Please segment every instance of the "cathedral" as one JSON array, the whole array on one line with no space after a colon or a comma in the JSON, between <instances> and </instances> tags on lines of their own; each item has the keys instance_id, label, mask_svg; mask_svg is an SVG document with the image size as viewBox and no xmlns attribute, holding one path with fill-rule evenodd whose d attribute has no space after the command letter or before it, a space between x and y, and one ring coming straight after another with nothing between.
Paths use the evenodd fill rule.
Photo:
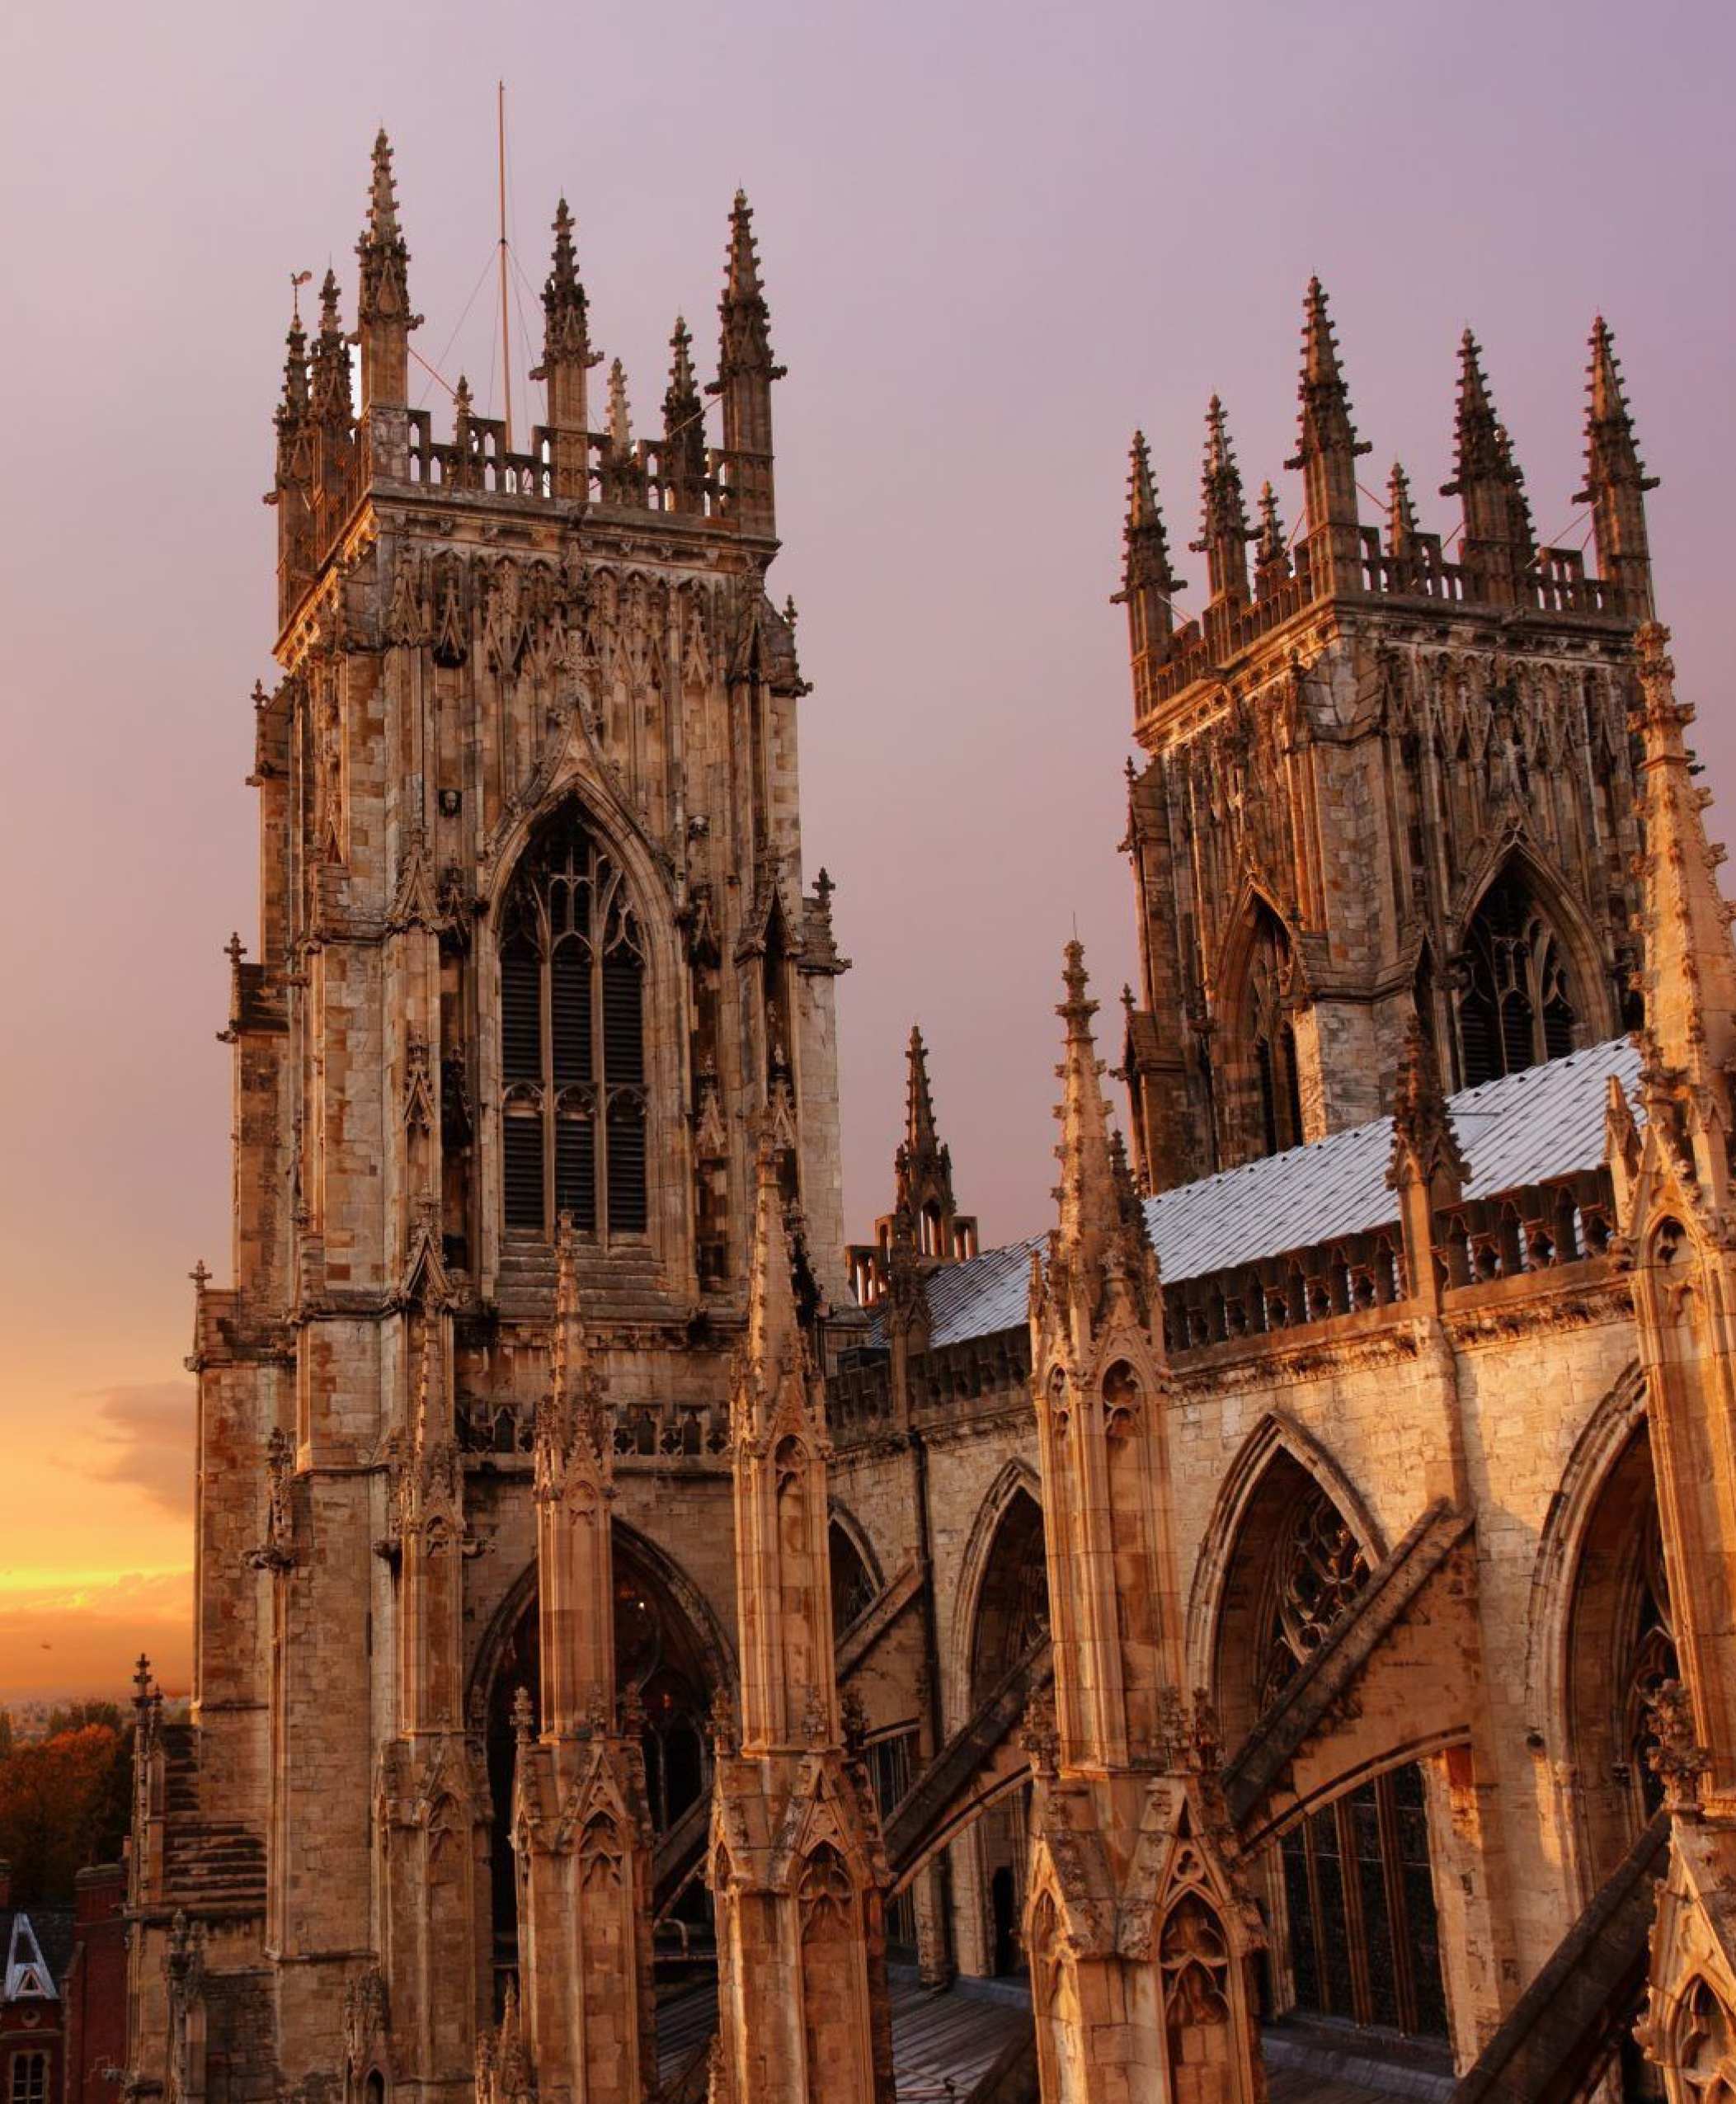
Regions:
<instances>
[{"instance_id":1,"label":"cathedral","mask_svg":"<svg viewBox=\"0 0 1736 2104\"><path fill-rule=\"evenodd\" d=\"M1424 530L1402 466L1371 497L1339 346L1318 282L1304 300L1294 527L1266 483L1250 510L1221 403L1207 415L1197 615L1188 619L1146 440L1134 439L1122 583L1134 691L1127 834L1141 964L1111 1027L1075 941L1056 975L1056 1209L1024 1241L986 1250L959 1200L920 1034L884 1217L849 1243L840 1168L834 886L801 839L797 729L809 686L768 579L777 548L770 314L747 200L730 213L714 379L677 319L657 430L635 436L619 361L601 375L570 213L560 204L543 298L545 417L522 447L457 384L448 416L411 407L411 261L384 134L376 144L352 311L328 271L313 323L292 321L275 421L276 684L252 695L261 888L256 935L229 945L233 1283L195 1273L198 1416L195 1679L188 1716L171 1716L141 1661L129 1869L127 2097L181 2104L1261 2104L1261 2100L1736 2097L1736 958L1649 570L1644 473L1609 331L1592 332L1583 506L1594 553L1537 544L1518 459L1471 337L1461 347L1450 533Z\"/></svg>"}]
</instances>

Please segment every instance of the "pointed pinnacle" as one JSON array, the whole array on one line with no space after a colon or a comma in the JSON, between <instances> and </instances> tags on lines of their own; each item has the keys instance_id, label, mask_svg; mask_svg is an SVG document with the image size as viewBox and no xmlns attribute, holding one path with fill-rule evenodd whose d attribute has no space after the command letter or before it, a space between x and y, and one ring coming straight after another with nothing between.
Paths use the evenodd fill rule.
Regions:
<instances>
[{"instance_id":1,"label":"pointed pinnacle","mask_svg":"<svg viewBox=\"0 0 1736 2104\"><path fill-rule=\"evenodd\" d=\"M926 1047L919 1026L913 1025L907 1047L907 1093L906 1141L913 1153L933 1146L937 1133L927 1063Z\"/></svg>"},{"instance_id":2,"label":"pointed pinnacle","mask_svg":"<svg viewBox=\"0 0 1736 2104\"><path fill-rule=\"evenodd\" d=\"M1395 460L1390 474L1388 494L1388 553L1399 554L1405 553L1415 541L1417 529L1416 520L1408 478L1401 464Z\"/></svg>"},{"instance_id":3,"label":"pointed pinnacle","mask_svg":"<svg viewBox=\"0 0 1736 2104\"><path fill-rule=\"evenodd\" d=\"M618 452L627 453L633 445L624 366L618 356L611 362L609 380L609 424L611 443Z\"/></svg>"},{"instance_id":4,"label":"pointed pinnacle","mask_svg":"<svg viewBox=\"0 0 1736 2104\"><path fill-rule=\"evenodd\" d=\"M379 131L374 145L369 233L375 240L383 242L396 240L400 235L397 209L392 148L383 126Z\"/></svg>"},{"instance_id":5,"label":"pointed pinnacle","mask_svg":"<svg viewBox=\"0 0 1736 2104\"><path fill-rule=\"evenodd\" d=\"M339 308L339 285L333 270L328 266L321 287L321 337L334 337L341 333Z\"/></svg>"},{"instance_id":6,"label":"pointed pinnacle","mask_svg":"<svg viewBox=\"0 0 1736 2104\"><path fill-rule=\"evenodd\" d=\"M1601 314L1595 318L1590 342L1588 402L1586 426L1587 470L1586 487L1575 501L1588 503L1593 489L1627 482L1647 490L1657 487L1656 478L1645 477L1611 331Z\"/></svg>"},{"instance_id":7,"label":"pointed pinnacle","mask_svg":"<svg viewBox=\"0 0 1736 2104\"><path fill-rule=\"evenodd\" d=\"M792 1255L787 1236L783 1194L778 1171L777 1153L769 1127L762 1133L757 1153L754 1238L750 1257L747 1340L750 1356L763 1370L786 1370L793 1365L799 1338Z\"/></svg>"},{"instance_id":8,"label":"pointed pinnacle","mask_svg":"<svg viewBox=\"0 0 1736 2104\"><path fill-rule=\"evenodd\" d=\"M1301 407L1299 449L1296 456L1285 464L1292 469L1304 466L1308 459L1329 449L1348 450L1357 455L1368 452L1369 445L1357 439L1351 417L1348 388L1344 380L1326 297L1318 275L1310 278L1305 299L1304 353L1299 394Z\"/></svg>"},{"instance_id":9,"label":"pointed pinnacle","mask_svg":"<svg viewBox=\"0 0 1736 2104\"><path fill-rule=\"evenodd\" d=\"M1056 1152L1062 1170L1060 1188L1060 1233L1062 1243L1093 1261L1101 1248L1101 1236L1115 1218L1113 1163L1091 1020L1099 1005L1088 996L1083 945L1075 938L1066 945L1064 979L1068 997L1055 1010L1066 1024L1066 1057L1058 1071L1065 1084L1064 1099L1056 1113L1061 1125L1061 1141Z\"/></svg>"},{"instance_id":10,"label":"pointed pinnacle","mask_svg":"<svg viewBox=\"0 0 1736 2104\"><path fill-rule=\"evenodd\" d=\"M732 299L756 298L762 293L755 237L752 229L752 210L744 190L738 188L734 197L731 216L731 238L727 281L727 296Z\"/></svg>"},{"instance_id":11,"label":"pointed pinnacle","mask_svg":"<svg viewBox=\"0 0 1736 2104\"><path fill-rule=\"evenodd\" d=\"M1258 561L1263 567L1272 567L1283 563L1286 559L1285 539L1275 492L1268 479L1263 483L1258 500L1260 525L1258 530Z\"/></svg>"},{"instance_id":12,"label":"pointed pinnacle","mask_svg":"<svg viewBox=\"0 0 1736 2104\"><path fill-rule=\"evenodd\" d=\"M1147 440L1142 430L1135 430L1130 454L1129 495L1127 527L1130 532L1153 520L1158 515L1158 505Z\"/></svg>"},{"instance_id":13,"label":"pointed pinnacle","mask_svg":"<svg viewBox=\"0 0 1736 2104\"><path fill-rule=\"evenodd\" d=\"M574 221L564 194L558 200L553 229L555 237L548 289L576 289L578 285L578 271L573 234Z\"/></svg>"},{"instance_id":14,"label":"pointed pinnacle","mask_svg":"<svg viewBox=\"0 0 1736 2104\"><path fill-rule=\"evenodd\" d=\"M1214 393L1207 413L1207 439L1202 473L1202 538L1191 545L1196 552L1209 552L1216 541L1238 539L1244 542L1254 537L1249 526L1240 473L1228 434L1226 413L1220 398Z\"/></svg>"}]
</instances>

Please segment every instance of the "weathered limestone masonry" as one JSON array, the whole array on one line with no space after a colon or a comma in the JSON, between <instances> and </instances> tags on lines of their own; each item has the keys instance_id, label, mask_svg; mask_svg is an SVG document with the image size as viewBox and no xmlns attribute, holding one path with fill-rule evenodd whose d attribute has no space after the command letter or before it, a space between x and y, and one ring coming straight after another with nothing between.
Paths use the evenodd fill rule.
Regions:
<instances>
[{"instance_id":1,"label":"weathered limestone masonry","mask_svg":"<svg viewBox=\"0 0 1736 2104\"><path fill-rule=\"evenodd\" d=\"M847 1753L833 1654L825 1389L797 1316L774 1130L762 1140L748 1329L738 1354L731 1403L741 1673L738 1717L720 1716L710 1834L710 1882L717 1918L720 2023L710 2104L892 2104L893 2092L883 1902L887 1874L873 1797L862 1763Z\"/></svg>"},{"instance_id":2,"label":"weathered limestone masonry","mask_svg":"<svg viewBox=\"0 0 1736 2104\"><path fill-rule=\"evenodd\" d=\"M727 1368L746 1316L755 1120L776 1104L786 1198L799 1208L802 1306L849 1333L839 1170L830 882L801 886L793 626L764 589L776 546L767 309L746 199L731 215L717 383L720 444L708 444L688 331L677 322L659 435L635 440L618 366L604 431L590 428L591 320L563 203L543 299L548 417L520 451L458 384L449 437L410 404L408 255L383 135L360 254L358 412L336 278L327 274L313 334L293 322L276 426L280 684L255 694L262 898L257 955L231 945L236 1106L234 1286L199 1281L200 1488L195 1687L191 1725L144 1732L132 1900L132 2071L140 2092L256 2097L471 2093L476 2055L523 1966L510 1848L515 1686L544 1704L520 1803L531 1940L547 1948L553 1885L590 1869L552 1860L539 1791L570 1788L587 1744L633 1885L636 1722L609 1699L600 1650L565 1622L573 1587L613 1585L633 1699L646 1701L658 1830L704 1795L703 1716L734 1671ZM576 1291L619 1465L615 1574L577 1570L548 1434L555 1227L572 1216ZM543 1977L520 1979L528 2045L582 2094L639 2095L653 2077L626 1996L605 2051L591 2016L557 2008ZM645 1955L587 1885L572 1927L628 1978ZM542 1689L534 1646L539 1565L562 1588Z\"/></svg>"},{"instance_id":3,"label":"weathered limestone masonry","mask_svg":"<svg viewBox=\"0 0 1736 2104\"><path fill-rule=\"evenodd\" d=\"M1183 1695L1184 1644L1168 1493L1167 1388L1157 1265L1124 1151L1107 1129L1080 944L1067 950L1060 1212L1043 1263L1033 1254L1030 1330L1052 1624L1055 1723L1031 1731L1037 1766L1024 1917L1044 2096L1113 2104L1159 2098L1254 2104L1264 2095L1252 1957L1264 1939L1240 1876L1217 1775L1215 1728L1204 1701L1192 1706Z\"/></svg>"},{"instance_id":4,"label":"weathered limestone masonry","mask_svg":"<svg viewBox=\"0 0 1736 2104\"><path fill-rule=\"evenodd\" d=\"M1521 474L1468 332L1462 345L1453 493L1464 506L1457 559L1418 528L1403 468L1392 468L1384 531L1361 523L1357 436L1324 296L1315 280L1306 299L1299 451L1306 506L1300 530L1287 540L1268 482L1252 528L1221 402L1208 414L1202 539L1208 594L1198 619L1184 621L1144 435L1134 438L1124 581L1142 770L1129 769L1130 850L1139 905L1142 986L1128 1000L1127 1048L1136 1165L1158 1189L1370 1119L1390 1104L1399 1044L1414 1003L1428 1025L1449 1090L1611 1035L1630 1019L1633 782L1624 722L1633 629L1652 606L1641 471L1608 332L1600 320L1593 336L1587 492L1603 576L1588 577L1577 549L1536 545Z\"/></svg>"},{"instance_id":5,"label":"weathered limestone masonry","mask_svg":"<svg viewBox=\"0 0 1736 2104\"><path fill-rule=\"evenodd\" d=\"M1732 1454L1736 963L1651 591L1640 462L1607 331L1593 332L1586 491L1602 576L1535 540L1513 454L1468 341L1459 401L1460 554L1420 530L1398 470L1384 537L1359 524L1357 437L1321 293L1308 294L1301 449L1306 526L1288 544L1269 493L1250 529L1221 406L1208 426L1202 619L1184 625L1142 440L1136 442L1125 584L1145 765L1131 791L1144 977L1127 1026L1134 1168L1108 1136L1080 960L1069 961L1059 1229L986 1254L957 1202L919 1034L889 1212L847 1251L839 1184L830 882L802 887L793 624L765 593L776 544L767 310L745 200L732 214L713 445L680 322L657 437L635 440L619 364L592 431L590 318L563 205L544 296L546 417L522 450L456 386L449 439L408 402L409 262L383 138L360 257L358 412L336 280L291 332L276 433L280 684L256 695L262 908L256 956L231 944L235 1283L195 1273L200 1445L195 1705L172 1723L142 1669L129 1917L130 2093L217 2104L387 2104L387 2099L885 2104L893 2082L887 1960L1028 1984L1037 2021L979 2093L1252 2104L1262 2069L1356 2050L1473 2099L1587 2095L1640 2032L1675 2104L1736 2088L1736 1462ZM657 2039L658 2012L702 2010L717 1974L722 2026Z\"/></svg>"}]
</instances>

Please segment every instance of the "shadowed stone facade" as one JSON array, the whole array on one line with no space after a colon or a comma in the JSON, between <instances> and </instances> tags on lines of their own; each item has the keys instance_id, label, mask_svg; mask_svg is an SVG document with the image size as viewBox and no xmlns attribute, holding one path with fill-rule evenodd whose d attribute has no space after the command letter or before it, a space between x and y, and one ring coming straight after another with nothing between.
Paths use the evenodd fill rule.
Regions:
<instances>
[{"instance_id":1,"label":"shadowed stone facade","mask_svg":"<svg viewBox=\"0 0 1736 2104\"><path fill-rule=\"evenodd\" d=\"M563 204L544 295L547 418L522 450L456 385L449 437L408 403L409 260L384 137L376 147L352 347L329 275L313 332L294 322L276 424L280 683L255 694L261 928L230 948L235 1127L233 1285L195 1274L200 1452L195 1697L176 1725L143 1679L129 1912L130 2093L219 2104L385 2104L388 2097L792 2104L937 2093L898 1996L1000 1976L1033 2016L957 2095L1245 2104L1337 2059L1418 2095L1587 2093L1639 2036L1672 2100L1736 2081L1730 1362L1735 964L1650 584L1641 468L1607 331L1593 333L1586 496L1599 564L1535 543L1518 467L1466 339L1451 541L1423 533L1398 468L1381 530L1361 523L1358 440L1322 293L1306 298L1297 534L1266 492L1250 525L1221 404L1207 421L1202 614L1183 621L1145 443L1136 441L1125 583L1143 765L1130 785L1143 980L1125 1004L1131 1151L1112 1131L1081 953L1066 960L1056 1231L986 1254L958 1202L919 1036L889 1213L847 1250L839 1178L832 885L802 876L793 619L766 591L776 546L769 316L746 200L730 215L712 444L685 325L676 323L659 435L635 440L619 364L593 411L591 317Z\"/></svg>"}]
</instances>

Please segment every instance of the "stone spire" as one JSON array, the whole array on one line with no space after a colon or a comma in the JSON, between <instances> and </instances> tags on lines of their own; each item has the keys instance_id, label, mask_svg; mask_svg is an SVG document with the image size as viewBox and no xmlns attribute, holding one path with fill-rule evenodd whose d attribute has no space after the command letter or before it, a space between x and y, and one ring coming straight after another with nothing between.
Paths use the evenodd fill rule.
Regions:
<instances>
[{"instance_id":1,"label":"stone spire","mask_svg":"<svg viewBox=\"0 0 1736 2104\"><path fill-rule=\"evenodd\" d=\"M1127 607L1131 652L1136 661L1145 653L1165 650L1175 624L1174 599L1187 585L1174 573L1153 477L1148 446L1143 431L1135 431L1131 450L1122 588L1115 599Z\"/></svg>"},{"instance_id":2,"label":"stone spire","mask_svg":"<svg viewBox=\"0 0 1736 2104\"><path fill-rule=\"evenodd\" d=\"M919 1025L913 1024L907 1047L906 1146L913 1155L934 1151L939 1146L925 1047Z\"/></svg>"},{"instance_id":3,"label":"stone spire","mask_svg":"<svg viewBox=\"0 0 1736 2104\"><path fill-rule=\"evenodd\" d=\"M1268 480L1262 484L1258 502L1259 524L1256 544L1255 580L1257 596L1265 598L1292 572L1275 491Z\"/></svg>"},{"instance_id":4,"label":"stone spire","mask_svg":"<svg viewBox=\"0 0 1736 2104\"><path fill-rule=\"evenodd\" d=\"M1357 437L1324 291L1317 275L1310 279L1305 299L1299 446L1296 456L1286 464L1304 473L1310 571L1316 595L1361 591L1362 580L1355 460L1370 447Z\"/></svg>"},{"instance_id":5,"label":"stone spire","mask_svg":"<svg viewBox=\"0 0 1736 2104\"><path fill-rule=\"evenodd\" d=\"M1657 478L1644 474L1611 332L1601 314L1595 320L1592 333L1586 437L1587 459L1586 485L1575 501L1592 507L1600 572L1621 593L1623 611L1649 619L1654 609L1644 493L1657 487Z\"/></svg>"},{"instance_id":6,"label":"stone spire","mask_svg":"<svg viewBox=\"0 0 1736 2104\"><path fill-rule=\"evenodd\" d=\"M1469 327L1461 338L1460 379L1456 419L1456 463L1454 479L1442 487L1441 495L1461 497L1464 523L1461 561L1466 568L1478 573L1487 595L1499 603L1512 603L1520 597L1534 552L1535 539L1522 474L1515 461L1508 433L1497 416L1481 365L1480 346Z\"/></svg>"},{"instance_id":7,"label":"stone spire","mask_svg":"<svg viewBox=\"0 0 1736 2104\"><path fill-rule=\"evenodd\" d=\"M1667 629L1653 622L1640 629L1637 641L1640 699L1629 720L1642 742L1640 810L1644 845L1641 862L1645 1037L1652 1075L1682 1080L1694 1094L1707 1095L1729 1130L1731 1063L1736 1060L1736 962L1729 931L1732 910L1722 898L1714 874L1724 851L1707 843L1701 815L1711 793L1695 784L1683 733L1696 713L1691 705L1677 701Z\"/></svg>"},{"instance_id":8,"label":"stone spire","mask_svg":"<svg viewBox=\"0 0 1736 2104\"><path fill-rule=\"evenodd\" d=\"M407 288L408 252L398 219L390 143L383 128L374 143L368 223L356 246L360 268L358 317L364 413L380 407L404 407L408 401L408 333L421 319L410 312Z\"/></svg>"},{"instance_id":9,"label":"stone spire","mask_svg":"<svg viewBox=\"0 0 1736 2104\"><path fill-rule=\"evenodd\" d=\"M626 378L623 362L618 356L611 362L609 377L609 431L611 445L617 454L624 455L631 453L633 443Z\"/></svg>"},{"instance_id":10,"label":"stone spire","mask_svg":"<svg viewBox=\"0 0 1736 2104\"><path fill-rule=\"evenodd\" d=\"M1118 1135L1112 1141L1100 1082L1104 1064L1097 1057L1091 1021L1099 1005L1085 994L1088 982L1082 946L1076 939L1066 944L1064 979L1068 997L1055 1010L1066 1024L1065 1058L1056 1071L1064 1085L1063 1099L1056 1109L1062 1135L1056 1152L1062 1173L1056 1192L1059 1225L1051 1232L1047 1277L1048 1300L1080 1346L1107 1315L1130 1311L1141 1320L1155 1308L1156 1267L1136 1189Z\"/></svg>"},{"instance_id":11,"label":"stone spire","mask_svg":"<svg viewBox=\"0 0 1736 2104\"><path fill-rule=\"evenodd\" d=\"M297 308L288 331L282 394L274 419L276 438L275 485L267 499L277 510L280 621L285 619L312 579L316 562L311 492L315 473L315 445L312 435L307 337Z\"/></svg>"},{"instance_id":12,"label":"stone spire","mask_svg":"<svg viewBox=\"0 0 1736 2104\"><path fill-rule=\"evenodd\" d=\"M1388 1188L1402 1190L1407 1182L1418 1181L1429 1189L1437 1204L1456 1201L1470 1174L1470 1166L1461 1152L1440 1080L1437 1053L1419 1015L1412 1012L1395 1082L1392 1143L1387 1178Z\"/></svg>"},{"instance_id":13,"label":"stone spire","mask_svg":"<svg viewBox=\"0 0 1736 2104\"><path fill-rule=\"evenodd\" d=\"M1202 537L1191 545L1194 552L1207 554L1210 596L1214 601L1227 598L1245 600L1249 591L1244 549L1254 535L1249 525L1240 474L1228 435L1224 410L1220 398L1214 393L1208 406L1202 481Z\"/></svg>"},{"instance_id":14,"label":"stone spire","mask_svg":"<svg viewBox=\"0 0 1736 2104\"><path fill-rule=\"evenodd\" d=\"M1222 2104L1258 2104L1263 2096L1252 1961L1260 1938L1216 1773L1215 1727L1202 1696L1191 1719L1186 1697L1184 1617L1174 1548L1168 1383L1156 1265L1122 1150L1108 1132L1080 945L1066 949L1059 1223L1050 1237L1047 1275L1033 1258L1030 1308L1031 1391L1037 1423L1051 1626L1054 1727L1037 1721L1024 1932L1042 2067L1069 2067L1076 2104L1125 2104L1131 2096L1185 2097L1198 2073ZM1172 1937L1128 1936L1125 1923L1179 1921L1185 1907L1191 1950L1210 1956L1193 1989L1174 1992Z\"/></svg>"},{"instance_id":15,"label":"stone spire","mask_svg":"<svg viewBox=\"0 0 1736 2104\"><path fill-rule=\"evenodd\" d=\"M703 405L692 363L692 338L683 318L678 315L670 339L670 372L663 402L663 440L661 473L675 511L697 511L702 508L706 464L706 445L703 419Z\"/></svg>"},{"instance_id":16,"label":"stone spire","mask_svg":"<svg viewBox=\"0 0 1736 2104\"><path fill-rule=\"evenodd\" d=\"M588 492L588 371L600 362L602 354L591 349L588 330L588 302L579 274L573 236L573 220L564 195L559 200L553 224L554 242L551 269L543 289L544 338L542 361L530 377L543 381L547 388L546 423L552 435L555 495L583 499Z\"/></svg>"},{"instance_id":17,"label":"stone spire","mask_svg":"<svg viewBox=\"0 0 1736 2104\"><path fill-rule=\"evenodd\" d=\"M769 1132L762 1135L756 1157L754 1229L750 1261L745 1372L754 1391L756 1410L763 1419L774 1406L781 1385L788 1377L803 1374L807 1365L807 1344L801 1329L795 1293L793 1253L789 1243L777 1151Z\"/></svg>"},{"instance_id":18,"label":"stone spire","mask_svg":"<svg viewBox=\"0 0 1736 2104\"><path fill-rule=\"evenodd\" d=\"M334 272L328 267L322 285L320 323L313 344L309 368L309 407L315 421L324 428L348 430L354 417L348 349L340 316L339 288Z\"/></svg>"},{"instance_id":19,"label":"stone spire","mask_svg":"<svg viewBox=\"0 0 1736 2104\"><path fill-rule=\"evenodd\" d=\"M764 293L750 206L744 192L737 191L732 209L724 294L720 302L720 347L718 377L712 389L722 397L722 439L725 454L735 456L728 466L731 512L743 530L769 536L775 530L770 384L785 370L774 361L769 339L769 308Z\"/></svg>"},{"instance_id":20,"label":"stone spire","mask_svg":"<svg viewBox=\"0 0 1736 2104\"><path fill-rule=\"evenodd\" d=\"M1396 560L1408 560L1416 553L1417 521L1408 477L1400 462L1394 461L1389 479L1386 541L1387 553Z\"/></svg>"}]
</instances>

